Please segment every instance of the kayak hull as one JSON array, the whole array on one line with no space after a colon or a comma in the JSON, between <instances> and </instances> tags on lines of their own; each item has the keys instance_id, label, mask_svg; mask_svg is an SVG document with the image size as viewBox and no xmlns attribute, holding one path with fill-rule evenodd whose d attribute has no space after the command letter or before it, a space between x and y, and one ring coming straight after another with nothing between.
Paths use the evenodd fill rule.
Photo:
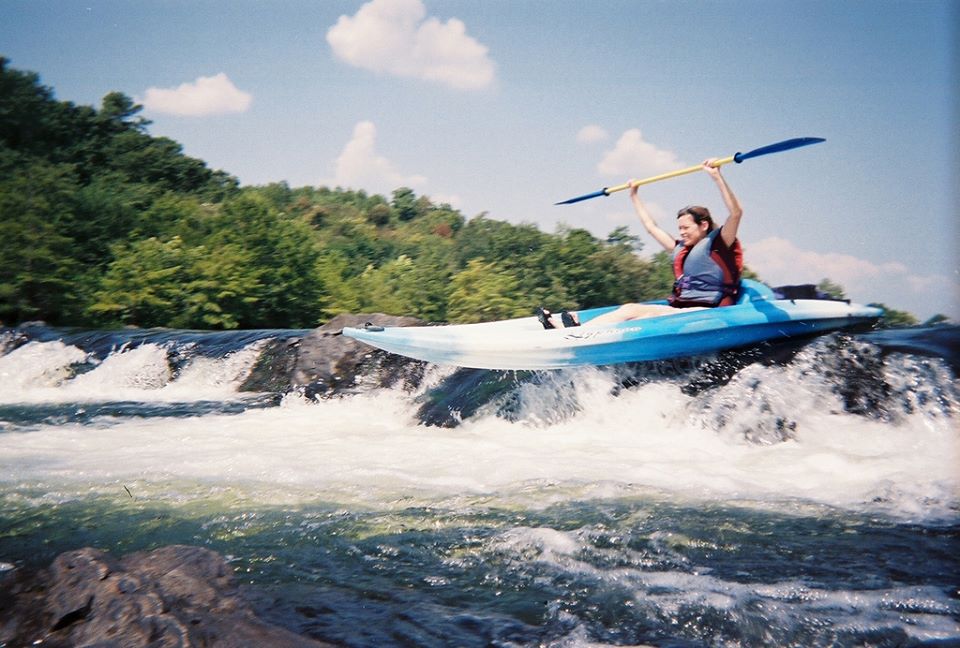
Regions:
<instances>
[{"instance_id":1,"label":"kayak hull","mask_svg":"<svg viewBox=\"0 0 960 648\"><path fill-rule=\"evenodd\" d=\"M704 354L771 341L816 335L835 330L872 324L882 315L881 309L838 301L807 299L778 299L768 286L744 279L743 294L738 304L721 308L681 310L667 315L602 326L544 330L535 317L476 324L427 327L344 328L343 334L389 352L437 364L488 369L531 370L658 360ZM586 324L592 318L617 307L579 311L580 320Z\"/></svg>"}]
</instances>

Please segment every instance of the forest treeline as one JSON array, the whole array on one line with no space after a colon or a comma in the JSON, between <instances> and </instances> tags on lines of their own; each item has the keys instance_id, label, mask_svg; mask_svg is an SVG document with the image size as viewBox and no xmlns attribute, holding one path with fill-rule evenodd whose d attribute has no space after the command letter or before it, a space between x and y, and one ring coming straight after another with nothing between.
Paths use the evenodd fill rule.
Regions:
<instances>
[{"instance_id":1,"label":"forest treeline","mask_svg":"<svg viewBox=\"0 0 960 648\"><path fill-rule=\"evenodd\" d=\"M436 204L404 187L386 197L342 188L290 187L284 183L244 187L233 177L183 153L181 145L167 138L151 136L139 105L121 92L106 94L99 109L57 100L35 73L15 70L0 56L0 323L12 325L36 319L57 325L107 327L127 325L209 329L314 327L342 312L378 312L415 316L428 321L473 322L529 315L536 304L572 309L663 297L673 283L668 257L662 253L647 261L636 254L640 242L621 227L602 240L583 229L564 227L547 234L531 224L512 224L481 215L468 219L447 204Z\"/></svg>"}]
</instances>

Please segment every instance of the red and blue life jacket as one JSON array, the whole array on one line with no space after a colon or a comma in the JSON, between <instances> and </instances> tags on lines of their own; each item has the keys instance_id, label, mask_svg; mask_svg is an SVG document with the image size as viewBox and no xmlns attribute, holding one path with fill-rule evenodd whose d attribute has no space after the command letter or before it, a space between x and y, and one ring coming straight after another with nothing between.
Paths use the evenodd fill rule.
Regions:
<instances>
[{"instance_id":1,"label":"red and blue life jacket","mask_svg":"<svg viewBox=\"0 0 960 648\"><path fill-rule=\"evenodd\" d=\"M673 269L676 280L669 301L674 307L706 306L710 307L731 305L735 303L739 294L740 279L743 267L742 252L739 240L735 240L732 246L727 246L722 237L719 228L712 231L703 239L693 246L685 246L678 241L673 253Z\"/></svg>"}]
</instances>

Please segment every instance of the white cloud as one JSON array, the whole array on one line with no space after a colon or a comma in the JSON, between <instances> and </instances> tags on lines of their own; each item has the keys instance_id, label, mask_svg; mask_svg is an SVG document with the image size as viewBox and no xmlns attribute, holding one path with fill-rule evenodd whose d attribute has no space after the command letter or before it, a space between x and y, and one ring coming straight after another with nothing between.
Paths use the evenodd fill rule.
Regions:
<instances>
[{"instance_id":1,"label":"white cloud","mask_svg":"<svg viewBox=\"0 0 960 648\"><path fill-rule=\"evenodd\" d=\"M335 176L331 181L322 183L353 188L361 188L373 193L388 195L395 189L402 186L415 188L426 183L426 178L418 175L402 175L388 159L379 155L376 150L376 127L371 121L363 121L356 124L351 139L347 143L335 163Z\"/></svg>"},{"instance_id":2,"label":"white cloud","mask_svg":"<svg viewBox=\"0 0 960 648\"><path fill-rule=\"evenodd\" d=\"M444 23L433 17L426 18L426 10L421 0L372 0L361 7L353 17L342 15L327 33L327 40L337 57L354 66L373 71L434 81L458 89L475 90L487 87L494 81L495 65L488 56L488 48L467 34L465 25L460 19L452 18Z\"/></svg>"},{"instance_id":3,"label":"white cloud","mask_svg":"<svg viewBox=\"0 0 960 648\"><path fill-rule=\"evenodd\" d=\"M908 266L898 261L877 263L844 253L823 253L799 248L791 242L779 237L770 237L756 242L744 243L746 263L766 281L774 285L783 284L817 283L826 277L843 286L847 295L858 302L882 302L893 308L908 310L923 319L939 311L956 318L960 291L960 281L944 275L923 275L912 273Z\"/></svg>"},{"instance_id":4,"label":"white cloud","mask_svg":"<svg viewBox=\"0 0 960 648\"><path fill-rule=\"evenodd\" d=\"M901 262L891 262L879 264L844 253L824 253L800 249L788 240L778 237L771 237L750 244L747 263L765 278L778 283L787 282L817 282L821 279L828 278L845 286L873 281L892 276L906 276L909 269Z\"/></svg>"},{"instance_id":5,"label":"white cloud","mask_svg":"<svg viewBox=\"0 0 960 648\"><path fill-rule=\"evenodd\" d=\"M205 116L229 113L246 112L252 101L251 95L238 89L224 72L210 77L200 77L191 83L185 83L175 88L149 88L140 101L148 111L183 116Z\"/></svg>"},{"instance_id":6,"label":"white cloud","mask_svg":"<svg viewBox=\"0 0 960 648\"><path fill-rule=\"evenodd\" d=\"M673 152L660 149L643 139L640 129L631 129L624 132L616 143L613 150L607 151L598 166L598 172L603 175L610 176L628 176L635 179L640 176L653 175L674 170L683 166Z\"/></svg>"},{"instance_id":7,"label":"white cloud","mask_svg":"<svg viewBox=\"0 0 960 648\"><path fill-rule=\"evenodd\" d=\"M577 133L577 140L579 143L590 144L608 140L609 135L608 132L600 126L591 124L584 127Z\"/></svg>"}]
</instances>

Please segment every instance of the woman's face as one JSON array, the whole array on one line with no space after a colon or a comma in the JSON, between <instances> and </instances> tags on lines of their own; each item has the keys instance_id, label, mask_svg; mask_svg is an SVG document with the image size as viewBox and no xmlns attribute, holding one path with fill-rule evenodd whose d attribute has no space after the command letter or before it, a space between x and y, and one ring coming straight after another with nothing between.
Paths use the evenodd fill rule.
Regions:
<instances>
[{"instance_id":1,"label":"woman's face","mask_svg":"<svg viewBox=\"0 0 960 648\"><path fill-rule=\"evenodd\" d=\"M698 225L691 214L684 214L678 218L679 233L681 242L686 246L690 246L694 245L704 238L708 233L709 223L705 220Z\"/></svg>"}]
</instances>

